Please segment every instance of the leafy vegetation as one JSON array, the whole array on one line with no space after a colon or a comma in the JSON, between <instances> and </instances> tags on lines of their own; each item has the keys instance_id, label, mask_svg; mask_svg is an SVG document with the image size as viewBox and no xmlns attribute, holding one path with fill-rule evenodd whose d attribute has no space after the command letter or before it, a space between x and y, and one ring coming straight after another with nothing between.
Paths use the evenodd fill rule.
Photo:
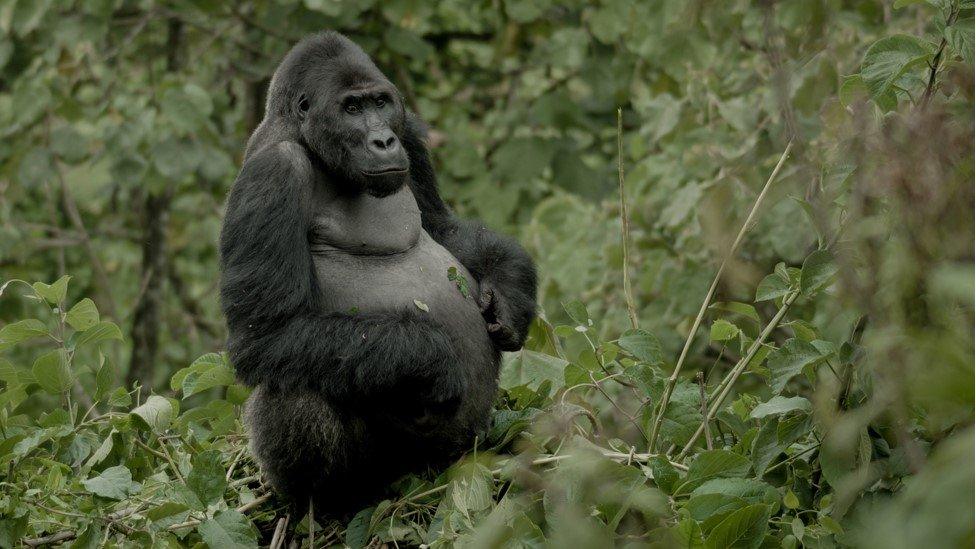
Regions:
<instances>
[{"instance_id":1,"label":"leafy vegetation","mask_svg":"<svg viewBox=\"0 0 976 549\"><path fill-rule=\"evenodd\" d=\"M0 545L253 547L287 538L301 545L577 547L971 547L974 542L973 2L969 0L592 1L413 1L3 0L0 4L0 276ZM386 499L346 520L288 516L248 455L239 410L247 395L221 351L224 334L216 300L216 239L223 201L248 133L261 117L264 88L275 63L296 39L322 28L336 28L363 44L432 127L431 141L444 192L458 211L519 237L540 264L542 309L524 350L506 357L491 431L451 468L401 479Z\"/></svg>"}]
</instances>

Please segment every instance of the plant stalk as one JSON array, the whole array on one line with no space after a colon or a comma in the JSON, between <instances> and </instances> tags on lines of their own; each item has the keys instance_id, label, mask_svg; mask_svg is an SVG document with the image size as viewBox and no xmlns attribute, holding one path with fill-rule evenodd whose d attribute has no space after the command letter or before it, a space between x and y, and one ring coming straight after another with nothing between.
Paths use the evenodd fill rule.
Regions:
<instances>
[{"instance_id":1,"label":"plant stalk","mask_svg":"<svg viewBox=\"0 0 976 549\"><path fill-rule=\"evenodd\" d=\"M799 295L800 291L794 291L785 298L781 307L752 344L745 355L725 377L713 393L711 405L702 423L675 459L679 460L684 458L693 447L695 443L705 430L705 425L715 417L732 388L734 384L772 332L779 324L789 308Z\"/></svg>"},{"instance_id":2,"label":"plant stalk","mask_svg":"<svg viewBox=\"0 0 976 549\"><path fill-rule=\"evenodd\" d=\"M632 327L638 330L639 324L629 274L630 252L630 228L626 200L624 179L622 133L622 109L617 108L617 142L618 164L618 177L621 221L622 227L622 248L623 258L622 262L624 293L627 308Z\"/></svg>"},{"instance_id":3,"label":"plant stalk","mask_svg":"<svg viewBox=\"0 0 976 549\"><path fill-rule=\"evenodd\" d=\"M673 371L666 384L649 437L648 453L654 453L658 436L669 402L692 343L708 308L727 265L736 252L751 224L771 185L778 175L792 149L793 142L791 139L778 161L773 171L757 197L750 212L739 231L728 252L722 261L690 330L683 348Z\"/></svg>"}]
</instances>

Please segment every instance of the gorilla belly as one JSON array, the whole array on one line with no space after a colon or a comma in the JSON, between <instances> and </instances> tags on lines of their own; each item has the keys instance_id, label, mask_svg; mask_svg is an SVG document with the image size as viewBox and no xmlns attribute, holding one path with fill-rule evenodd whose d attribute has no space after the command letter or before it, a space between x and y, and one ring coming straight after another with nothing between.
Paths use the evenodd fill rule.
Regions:
<instances>
[{"instance_id":1,"label":"gorilla belly","mask_svg":"<svg viewBox=\"0 0 976 549\"><path fill-rule=\"evenodd\" d=\"M422 228L420 212L415 199L408 186L390 196L379 198L366 194L342 195L327 185L321 185L313 197L316 214L309 240L312 257L326 312L376 312L401 310L407 308L418 310L440 324L457 338L459 355L490 366L486 370L494 370L494 351L476 299L479 289L476 281L459 261ZM449 278L455 272L464 282Z\"/></svg>"},{"instance_id":2,"label":"gorilla belly","mask_svg":"<svg viewBox=\"0 0 976 549\"><path fill-rule=\"evenodd\" d=\"M390 252L379 255L351 253L342 249L319 246L313 248L313 258L326 312L364 312L398 310L407 307L420 309L449 324L457 322L467 324L472 322L484 331L484 321L474 297L478 290L476 281L452 254L431 238L425 231L421 231L415 243L405 250ZM466 282L467 288L463 291L457 280L448 278L453 269Z\"/></svg>"}]
</instances>

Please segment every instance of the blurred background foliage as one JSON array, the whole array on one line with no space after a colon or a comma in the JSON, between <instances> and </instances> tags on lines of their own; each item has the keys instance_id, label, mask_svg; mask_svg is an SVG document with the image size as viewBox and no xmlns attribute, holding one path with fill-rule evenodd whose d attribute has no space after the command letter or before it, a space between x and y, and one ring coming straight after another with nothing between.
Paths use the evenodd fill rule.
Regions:
<instances>
[{"instance_id":1,"label":"blurred background foliage","mask_svg":"<svg viewBox=\"0 0 976 549\"><path fill-rule=\"evenodd\" d=\"M646 365L646 392L594 382L573 396L605 431L587 437L624 454L652 424L657 401L721 260L775 164L792 139L792 153L718 287L701 336L693 340L672 405L687 414L664 423L664 445L683 446L702 419L693 374L701 370L712 388L739 361L792 290L815 251L829 249L829 281L797 300L739 381L736 398L721 420L735 433L716 435L715 446L756 458L755 437L776 429L751 412L783 391L799 399L770 417L799 422L806 446L772 445L793 471L774 482L776 509L731 505L738 519L770 518L769 527L741 538L781 546L848 544L912 547L947 539L945 546L973 546L973 2L965 0L569 0L340 1L336 0L1 0L0 5L0 263L3 278L50 282L71 274L67 297L48 301L57 308L90 295L102 319L118 324L122 342L72 354L79 382L64 390L21 375L47 347L5 334L4 451L16 447L57 400L44 392L67 392L67 404L127 407L124 398L108 404L97 375L108 362L112 378L142 401L151 390L233 417L241 395L195 396L172 374L223 346L224 330L218 307L216 241L226 194L238 168L245 139L262 117L267 80L282 55L301 37L321 29L338 29L364 47L428 124L443 193L461 216L474 217L521 240L539 264L541 315L526 351L507 357L502 409L535 426L532 450L553 455L551 425L531 414L551 411L600 364L637 380L631 363ZM492 517L523 545L566 539L588 544L672 542L633 527L593 526L588 507L561 506L556 514L509 513L468 493L470 516ZM628 351L621 333L631 326L625 301L616 130L618 107L622 113L623 184L630 224L627 259L637 320L657 349L619 362L612 353ZM429 517L374 510L359 524L364 543L382 529L368 517L398 516L378 539L413 541L408 525L445 519L436 501ZM699 507L664 521L691 547L712 539L717 522ZM683 509L682 492L658 487L630 507L655 526L662 508ZM3 295L0 317L7 323L40 315L37 303ZM575 464L581 478L629 478L630 469L602 461ZM0 498L9 539L25 515L12 499ZM613 500L624 495L580 485L573 501ZM530 486L565 486L569 469L549 471ZM74 474L96 474L125 456L85 465ZM233 438L220 450L226 468L241 445ZM13 467L44 441L3 458ZM206 461L190 446L183 473ZM483 467L468 476L491 486L493 471ZM777 377L776 367L807 375ZM773 298L760 301L757 286ZM40 526L31 535L58 530Z\"/></svg>"}]
</instances>

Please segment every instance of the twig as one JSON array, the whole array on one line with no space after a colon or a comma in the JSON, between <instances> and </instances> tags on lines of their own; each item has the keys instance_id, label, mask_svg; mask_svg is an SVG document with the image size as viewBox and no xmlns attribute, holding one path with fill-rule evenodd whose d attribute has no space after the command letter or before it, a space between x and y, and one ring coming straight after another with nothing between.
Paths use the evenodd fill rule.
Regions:
<instances>
[{"instance_id":1,"label":"twig","mask_svg":"<svg viewBox=\"0 0 976 549\"><path fill-rule=\"evenodd\" d=\"M239 513L244 514L261 505L272 497L273 493L269 492L246 504L235 509ZM198 526L203 521L195 519L192 519L187 521L169 526L166 530L171 531L175 531L180 529Z\"/></svg>"},{"instance_id":2,"label":"twig","mask_svg":"<svg viewBox=\"0 0 976 549\"><path fill-rule=\"evenodd\" d=\"M601 452L604 457L620 463L645 463L651 459L660 455L658 454L625 453L606 450ZM573 457L573 454L561 454L559 455L550 455L537 458L530 462L531 466L543 465L554 463ZM447 489L450 483L446 483L413 495L407 496L403 501L415 501L441 492ZM676 461L668 461L671 465L680 470L687 471L689 467ZM491 474L495 477L499 477L503 470L502 466L491 471ZM505 465L518 458L514 457L501 462Z\"/></svg>"},{"instance_id":3,"label":"twig","mask_svg":"<svg viewBox=\"0 0 976 549\"><path fill-rule=\"evenodd\" d=\"M622 224L623 280L625 299L632 327L638 330L639 324L629 274L630 252L629 248L630 230L626 201L624 179L622 133L622 109L617 108L617 129L618 175L621 223Z\"/></svg>"},{"instance_id":4,"label":"twig","mask_svg":"<svg viewBox=\"0 0 976 549\"><path fill-rule=\"evenodd\" d=\"M637 429L645 441L645 442L649 440L643 428L633 415L631 415L621 408L617 403L602 386L592 373L594 372L589 372L589 375L594 387L610 402L612 406L632 423Z\"/></svg>"},{"instance_id":5,"label":"twig","mask_svg":"<svg viewBox=\"0 0 976 549\"><path fill-rule=\"evenodd\" d=\"M713 393L711 405L702 423L675 459L680 460L685 457L705 430L705 426L717 413L735 382L748 365L769 336L779 323L791 305L799 295L799 291L794 291L785 298L782 305L776 314L749 348L746 354L726 376Z\"/></svg>"},{"instance_id":6,"label":"twig","mask_svg":"<svg viewBox=\"0 0 976 549\"><path fill-rule=\"evenodd\" d=\"M246 449L246 447L242 447L238 452L231 463L225 476L225 481L230 482L234 471L238 463Z\"/></svg>"},{"instance_id":7,"label":"twig","mask_svg":"<svg viewBox=\"0 0 976 549\"><path fill-rule=\"evenodd\" d=\"M291 516L287 514L279 520L275 529L273 536L269 545L269 549L278 549L283 544L286 530Z\"/></svg>"},{"instance_id":8,"label":"twig","mask_svg":"<svg viewBox=\"0 0 976 549\"><path fill-rule=\"evenodd\" d=\"M701 410L703 421L704 433L706 440L706 447L709 451L713 449L713 445L707 413L708 405L708 399L705 386L705 382L703 373L700 370L697 375L697 381L699 386Z\"/></svg>"},{"instance_id":9,"label":"twig","mask_svg":"<svg viewBox=\"0 0 976 549\"><path fill-rule=\"evenodd\" d=\"M309 548L315 548L314 534L315 530L314 513L314 500L310 496L309 501L309 508L308 513L309 521L308 525L309 535Z\"/></svg>"},{"instance_id":10,"label":"twig","mask_svg":"<svg viewBox=\"0 0 976 549\"><path fill-rule=\"evenodd\" d=\"M61 531L50 535L37 538L22 540L25 545L35 547L46 545L51 545L75 539L78 535L73 531L69 531Z\"/></svg>"},{"instance_id":11,"label":"twig","mask_svg":"<svg viewBox=\"0 0 976 549\"><path fill-rule=\"evenodd\" d=\"M792 139L786 147L769 178L757 197L753 206L731 246L729 251L721 263L692 326L674 369L666 384L651 431L648 450L653 453L664 416L679 375L698 329L710 304L726 266L735 253L773 182L779 173L793 146Z\"/></svg>"},{"instance_id":12,"label":"twig","mask_svg":"<svg viewBox=\"0 0 976 549\"><path fill-rule=\"evenodd\" d=\"M943 54L947 44L947 39L943 37L936 53L930 66L930 70L929 79L921 100L921 107L925 109L935 88L937 73L940 66ZM946 27L950 26L954 23L959 11L958 6L954 6L946 22Z\"/></svg>"}]
</instances>

